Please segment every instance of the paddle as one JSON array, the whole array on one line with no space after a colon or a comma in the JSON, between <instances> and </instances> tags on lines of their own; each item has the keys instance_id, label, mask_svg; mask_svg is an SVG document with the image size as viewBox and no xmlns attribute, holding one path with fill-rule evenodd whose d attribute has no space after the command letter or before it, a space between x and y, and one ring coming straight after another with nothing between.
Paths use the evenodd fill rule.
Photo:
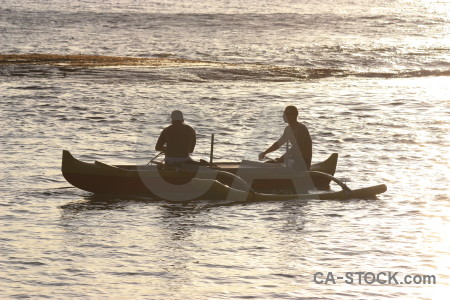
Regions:
<instances>
[{"instance_id":1,"label":"paddle","mask_svg":"<svg viewBox=\"0 0 450 300\"><path fill-rule=\"evenodd\" d=\"M146 165L149 165L150 163L154 163L154 160L160 156L160 155L164 153L162 150L161 152L151 159Z\"/></svg>"}]
</instances>

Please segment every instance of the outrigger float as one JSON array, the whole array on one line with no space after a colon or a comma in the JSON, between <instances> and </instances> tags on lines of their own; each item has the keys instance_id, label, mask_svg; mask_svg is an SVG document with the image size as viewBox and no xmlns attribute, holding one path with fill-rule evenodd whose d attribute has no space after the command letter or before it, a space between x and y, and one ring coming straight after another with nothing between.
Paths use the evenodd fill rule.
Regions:
<instances>
[{"instance_id":1,"label":"outrigger float","mask_svg":"<svg viewBox=\"0 0 450 300\"><path fill-rule=\"evenodd\" d=\"M82 190L97 194L145 194L155 198L178 202L182 202L201 199L210 200L240 199L244 201L273 201L293 199L310 199L333 200L360 199L375 199L376 195L384 192L388 189L384 184L352 190L345 184L333 176L336 170L338 154L334 153L325 161L312 165L310 171L299 171L281 164L244 161L239 163L227 162L205 163L201 165L184 164L174 167L158 162L154 165L111 165L96 161L92 163L83 162L73 157L69 151L64 150L62 157L62 174L69 183ZM341 191L335 192L329 191L331 181L342 187ZM310 190L317 191L309 194Z\"/></svg>"}]
</instances>

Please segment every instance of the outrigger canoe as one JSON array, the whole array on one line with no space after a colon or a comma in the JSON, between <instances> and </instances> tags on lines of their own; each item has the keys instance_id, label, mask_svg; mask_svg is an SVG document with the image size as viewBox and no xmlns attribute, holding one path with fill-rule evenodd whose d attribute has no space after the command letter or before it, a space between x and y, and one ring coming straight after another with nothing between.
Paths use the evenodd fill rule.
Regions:
<instances>
[{"instance_id":1,"label":"outrigger canoe","mask_svg":"<svg viewBox=\"0 0 450 300\"><path fill-rule=\"evenodd\" d=\"M351 190L344 184L332 176L336 169L338 154L334 153L325 161L312 165L310 171L303 172L277 164L268 164L244 161L240 163L225 162L202 166L196 165L185 165L181 167L166 166L162 164L154 165L110 165L99 162L89 163L83 162L73 157L69 151L64 150L62 157L62 173L66 180L74 186L83 190L97 194L148 194L153 197L176 201L185 201L199 199L208 199L213 200L230 198L248 201L266 201L292 199L337 199L360 198L372 198L386 190L386 186L382 185L356 190ZM331 181L335 182L344 189L339 192L321 192L313 194L307 192L312 189L321 190L327 190ZM282 194L267 194L265 191L282 191Z\"/></svg>"}]
</instances>

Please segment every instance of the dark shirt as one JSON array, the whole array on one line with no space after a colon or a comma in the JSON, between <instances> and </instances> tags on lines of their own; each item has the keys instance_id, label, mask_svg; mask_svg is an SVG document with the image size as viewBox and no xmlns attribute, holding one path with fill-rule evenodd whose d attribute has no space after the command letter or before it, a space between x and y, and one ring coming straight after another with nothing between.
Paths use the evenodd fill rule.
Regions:
<instances>
[{"instance_id":1,"label":"dark shirt","mask_svg":"<svg viewBox=\"0 0 450 300\"><path fill-rule=\"evenodd\" d=\"M304 161L307 169L309 170L311 166L312 154L312 141L311 137L307 128L304 124L298 122L287 126L284 131L283 134L277 142L280 147L289 140L292 146L288 154L291 157L295 160L298 160L300 157Z\"/></svg>"},{"instance_id":2,"label":"dark shirt","mask_svg":"<svg viewBox=\"0 0 450 300\"><path fill-rule=\"evenodd\" d=\"M185 158L189 156L194 150L196 142L196 133L194 129L190 126L183 123L179 123L177 124L173 124L164 129L161 134L157 142L155 149L159 151L163 150L164 145L166 145L166 149L165 153L166 157L181 158Z\"/></svg>"}]
</instances>

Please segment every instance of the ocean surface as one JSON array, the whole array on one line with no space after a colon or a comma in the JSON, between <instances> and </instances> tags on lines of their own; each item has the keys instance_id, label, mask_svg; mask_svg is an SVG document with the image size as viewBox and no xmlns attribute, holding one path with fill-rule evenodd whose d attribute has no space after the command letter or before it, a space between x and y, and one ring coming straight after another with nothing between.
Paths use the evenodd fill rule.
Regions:
<instances>
[{"instance_id":1,"label":"ocean surface","mask_svg":"<svg viewBox=\"0 0 450 300\"><path fill-rule=\"evenodd\" d=\"M450 288L450 171L450 2L446 0L381 0L163 1L73 1L3 0L0 5L0 134L1 138L0 209L0 298L116 299L447 299ZM280 136L284 126L281 115L286 105L296 105L300 111L299 119L308 126L313 139L313 162L319 162L334 152L340 153L336 176L353 188L385 183L389 189L376 200L322 201L279 201L241 205L215 205L210 201L182 204L137 197L96 196L70 186L61 175L61 155L64 148L83 161L99 160L111 164L145 164L158 153L153 150L160 131L168 124L171 110L180 109L198 136L194 159L209 159L210 135L215 133L215 161L253 160ZM359 282L355 274L353 284L345 283L345 272L397 273L398 284ZM104 57L146 58L145 63L104 64ZM434 276L436 284L403 282L405 275ZM329 274L343 278L319 284L313 278L320 271L324 282ZM89 62L83 65L74 62L74 55L90 55ZM45 61L45 55L65 55L64 61Z\"/></svg>"}]
</instances>

